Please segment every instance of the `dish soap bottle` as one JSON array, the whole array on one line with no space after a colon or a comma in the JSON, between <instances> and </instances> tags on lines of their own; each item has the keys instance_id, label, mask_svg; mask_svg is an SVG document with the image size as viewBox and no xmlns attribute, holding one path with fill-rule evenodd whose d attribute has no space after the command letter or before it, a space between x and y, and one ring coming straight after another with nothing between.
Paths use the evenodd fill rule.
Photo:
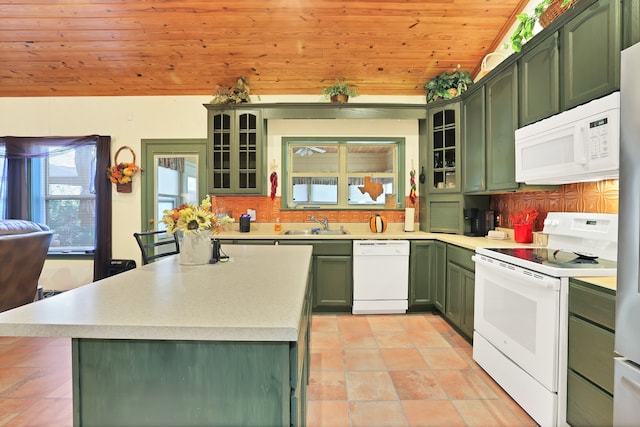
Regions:
<instances>
[{"instance_id":1,"label":"dish soap bottle","mask_svg":"<svg viewBox=\"0 0 640 427\"><path fill-rule=\"evenodd\" d=\"M274 227L274 231L276 232L280 232L282 231L282 227L280 222L280 218L278 217L275 222Z\"/></svg>"}]
</instances>

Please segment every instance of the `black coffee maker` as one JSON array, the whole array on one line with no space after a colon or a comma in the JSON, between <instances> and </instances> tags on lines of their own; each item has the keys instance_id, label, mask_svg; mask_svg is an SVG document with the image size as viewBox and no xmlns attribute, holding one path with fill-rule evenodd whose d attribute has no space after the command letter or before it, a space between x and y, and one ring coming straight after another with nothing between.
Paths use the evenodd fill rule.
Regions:
<instances>
[{"instance_id":1,"label":"black coffee maker","mask_svg":"<svg viewBox=\"0 0 640 427\"><path fill-rule=\"evenodd\" d=\"M480 210L476 208L466 208L463 210L465 223L469 223L469 231L464 232L464 235L474 237L483 237L487 235L489 230L495 230L495 218L494 211L490 210Z\"/></svg>"}]
</instances>

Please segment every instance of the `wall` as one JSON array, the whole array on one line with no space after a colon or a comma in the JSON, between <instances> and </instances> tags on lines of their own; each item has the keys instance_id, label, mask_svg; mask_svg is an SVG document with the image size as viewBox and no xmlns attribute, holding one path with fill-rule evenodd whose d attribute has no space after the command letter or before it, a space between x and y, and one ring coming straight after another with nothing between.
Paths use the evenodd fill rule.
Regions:
<instances>
[{"instance_id":1,"label":"wall","mask_svg":"<svg viewBox=\"0 0 640 427\"><path fill-rule=\"evenodd\" d=\"M207 113L202 104L208 103L212 96L89 97L0 97L0 134L18 136L62 136L96 134L112 136L112 154L123 145L130 146L140 157L141 139L188 138L207 138ZM133 179L133 192L128 194L113 192L113 258L140 260L139 251L131 234L141 228L141 198L140 177ZM90 280L90 266L85 266L86 262L47 261L43 274L48 289L68 288L83 284ZM308 134L309 128L295 126L288 121L275 133L270 133L268 144L268 159L281 159L277 136L271 136L304 132ZM424 96L359 96L358 103L405 103L424 104ZM319 102L323 100L319 95L293 96L254 96L254 102ZM408 140L407 158L417 158L417 124L414 131L399 125L409 133ZM361 124L350 130L357 133L369 129L381 130L397 124L387 123L382 128L372 123L365 125ZM331 121L331 132L343 132L335 127L336 121Z\"/></svg>"},{"instance_id":2,"label":"wall","mask_svg":"<svg viewBox=\"0 0 640 427\"><path fill-rule=\"evenodd\" d=\"M618 180L607 180L605 181L569 184L559 186L558 190L550 191L527 192L496 195L491 197L491 208L501 216L501 226L513 228L509 215L528 206L536 209L540 213L534 224L534 231L541 231L543 227L543 222L549 211L571 212L607 213L618 214Z\"/></svg>"}]
</instances>

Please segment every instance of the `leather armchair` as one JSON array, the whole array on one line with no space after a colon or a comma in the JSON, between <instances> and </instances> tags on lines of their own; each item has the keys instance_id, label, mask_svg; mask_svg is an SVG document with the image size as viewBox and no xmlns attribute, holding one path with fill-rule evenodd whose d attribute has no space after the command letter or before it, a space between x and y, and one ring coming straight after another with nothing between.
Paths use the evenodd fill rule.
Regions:
<instances>
[{"instance_id":1,"label":"leather armchair","mask_svg":"<svg viewBox=\"0 0 640 427\"><path fill-rule=\"evenodd\" d=\"M36 295L39 279L52 237L52 233L47 226L24 220L0 220L0 312L8 310L34 301Z\"/></svg>"}]
</instances>

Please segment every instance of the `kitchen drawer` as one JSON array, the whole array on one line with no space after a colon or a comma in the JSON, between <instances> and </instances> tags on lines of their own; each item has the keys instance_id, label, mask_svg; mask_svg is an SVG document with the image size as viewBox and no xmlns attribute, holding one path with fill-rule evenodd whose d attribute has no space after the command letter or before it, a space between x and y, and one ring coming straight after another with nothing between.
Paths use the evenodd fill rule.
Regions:
<instances>
[{"instance_id":1,"label":"kitchen drawer","mask_svg":"<svg viewBox=\"0 0 640 427\"><path fill-rule=\"evenodd\" d=\"M613 397L593 385L573 372L569 370L568 376L567 423L573 426L596 426L601 427L613 425Z\"/></svg>"},{"instance_id":2,"label":"kitchen drawer","mask_svg":"<svg viewBox=\"0 0 640 427\"><path fill-rule=\"evenodd\" d=\"M313 245L313 256L324 255L347 256L351 256L353 244L352 240L330 240L289 239L277 241L279 245Z\"/></svg>"},{"instance_id":3,"label":"kitchen drawer","mask_svg":"<svg viewBox=\"0 0 640 427\"><path fill-rule=\"evenodd\" d=\"M463 268L472 272L476 271L475 270L475 263L471 258L474 254L474 252L468 249L453 245L449 244L447 248L447 258L449 262L452 262Z\"/></svg>"},{"instance_id":4,"label":"kitchen drawer","mask_svg":"<svg viewBox=\"0 0 640 427\"><path fill-rule=\"evenodd\" d=\"M569 312L607 328L613 332L615 329L615 292L611 290L603 288L577 280L571 278L569 292Z\"/></svg>"},{"instance_id":5,"label":"kitchen drawer","mask_svg":"<svg viewBox=\"0 0 640 427\"><path fill-rule=\"evenodd\" d=\"M569 368L579 373L611 394L613 394L614 362L614 334L607 330L599 327L574 316L569 316L569 359L568 364Z\"/></svg>"}]
</instances>

